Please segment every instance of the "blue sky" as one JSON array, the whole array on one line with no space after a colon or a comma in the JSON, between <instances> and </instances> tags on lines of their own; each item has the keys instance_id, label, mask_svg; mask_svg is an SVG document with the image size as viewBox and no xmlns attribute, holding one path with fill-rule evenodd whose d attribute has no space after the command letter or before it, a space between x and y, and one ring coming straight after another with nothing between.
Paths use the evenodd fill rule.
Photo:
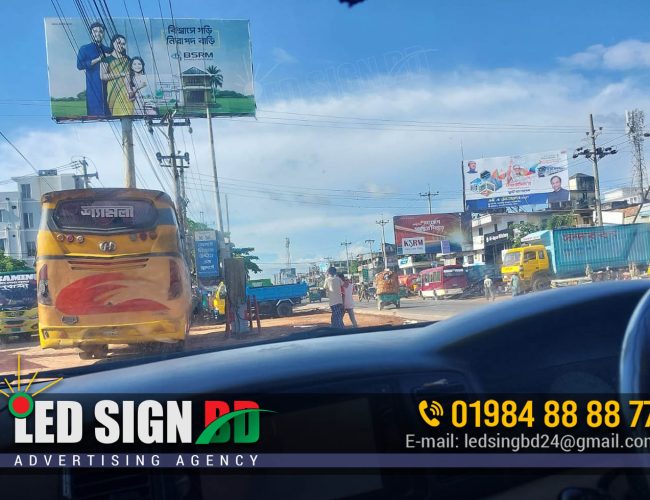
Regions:
<instances>
[{"instance_id":1,"label":"blue sky","mask_svg":"<svg viewBox=\"0 0 650 500\"><path fill-rule=\"evenodd\" d=\"M326 256L341 257L340 241L354 241L352 249L362 249L366 238L380 239L377 217L426 211L426 203L416 198L429 185L441 194L433 200L436 211L457 210L460 205L460 142L466 159L580 147L590 111L604 128L602 140L621 148L621 155L603 161L602 181L605 188L629 184L630 162L624 142L624 110L636 107L649 112L650 37L647 33L650 1L608 1L413 1L367 0L351 9L335 0L214 2L173 0L174 17L250 19L258 119L217 120L217 156L225 193L229 191L233 237L238 244L256 247L270 271L283 259L284 236L290 236L294 260L314 261ZM0 127L39 169L68 163L73 155L88 155L96 165L105 186L122 183L120 149L108 124L57 125L50 121L43 18L57 16L51 2L4 1L0 119ZM214 220L209 182L210 165L205 121L194 120L194 137L180 136L181 147L197 158L188 180L191 216ZM0 180L32 170L4 144L0 144ZM151 188L160 188L147 159L154 149L142 131L145 149L136 144L136 161L141 179ZM530 133L517 129L471 129L448 125L421 131L414 123L526 124L541 127ZM160 17L158 1L142 0L145 17ZM113 17L127 15L122 1L108 0ZM78 17L73 1L59 0L65 15ZM591 169L585 162L572 162L571 173ZM130 15L139 17L138 2L127 0ZM164 17L169 15L169 3L161 1ZM302 186L312 199L295 195Z\"/></svg>"}]
</instances>

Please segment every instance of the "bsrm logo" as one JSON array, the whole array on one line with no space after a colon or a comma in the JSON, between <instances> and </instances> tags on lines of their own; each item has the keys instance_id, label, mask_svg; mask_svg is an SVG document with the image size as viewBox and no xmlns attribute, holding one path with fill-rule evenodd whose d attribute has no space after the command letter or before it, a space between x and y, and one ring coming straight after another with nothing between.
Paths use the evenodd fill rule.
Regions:
<instances>
[{"instance_id":1,"label":"bsrm logo","mask_svg":"<svg viewBox=\"0 0 650 500\"><path fill-rule=\"evenodd\" d=\"M171 55L172 58L177 59L213 59L213 52L191 51L193 52L183 52L182 55L179 53L175 53Z\"/></svg>"}]
</instances>

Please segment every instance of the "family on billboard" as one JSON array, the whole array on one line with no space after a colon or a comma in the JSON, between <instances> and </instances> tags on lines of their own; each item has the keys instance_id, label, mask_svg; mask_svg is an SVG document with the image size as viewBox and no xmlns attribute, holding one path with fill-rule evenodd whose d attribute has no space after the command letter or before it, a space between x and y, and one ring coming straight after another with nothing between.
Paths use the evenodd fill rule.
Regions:
<instances>
[{"instance_id":1,"label":"family on billboard","mask_svg":"<svg viewBox=\"0 0 650 500\"><path fill-rule=\"evenodd\" d=\"M570 201L570 191L562 186L568 184L568 159L565 151L554 152L533 154L515 157L487 158L467 162L467 169L464 173L468 190L466 194L469 205L474 208L488 208L496 204L506 205L513 204L552 204Z\"/></svg>"},{"instance_id":2,"label":"family on billboard","mask_svg":"<svg viewBox=\"0 0 650 500\"><path fill-rule=\"evenodd\" d=\"M150 106L146 106L142 91L147 85L144 60L138 56L130 57L127 53L127 41L125 35L117 34L111 37L109 46L104 45L105 28L103 24L96 22L90 26L90 43L80 47L77 57L77 69L85 71L86 81L86 97L87 115L93 117L110 117L156 115L156 110Z\"/></svg>"}]
</instances>

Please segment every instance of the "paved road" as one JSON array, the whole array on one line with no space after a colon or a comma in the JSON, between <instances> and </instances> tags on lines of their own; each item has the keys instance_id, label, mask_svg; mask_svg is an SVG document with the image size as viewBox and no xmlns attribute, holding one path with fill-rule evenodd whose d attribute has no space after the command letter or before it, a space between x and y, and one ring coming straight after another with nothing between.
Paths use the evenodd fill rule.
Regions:
<instances>
[{"instance_id":1,"label":"paved road","mask_svg":"<svg viewBox=\"0 0 650 500\"><path fill-rule=\"evenodd\" d=\"M379 312L376 302L364 302L360 303L355 300L355 310L361 312L366 312L374 314L400 317L408 320L419 321L436 321L446 319L459 314L465 313L490 304L483 297L471 299L443 299L436 301L432 299L428 299L424 300L418 297L413 297L400 300L400 310L391 305ZM312 307L329 308L325 299L322 303L316 304L311 304ZM511 296L498 296L495 301L511 300Z\"/></svg>"}]
</instances>

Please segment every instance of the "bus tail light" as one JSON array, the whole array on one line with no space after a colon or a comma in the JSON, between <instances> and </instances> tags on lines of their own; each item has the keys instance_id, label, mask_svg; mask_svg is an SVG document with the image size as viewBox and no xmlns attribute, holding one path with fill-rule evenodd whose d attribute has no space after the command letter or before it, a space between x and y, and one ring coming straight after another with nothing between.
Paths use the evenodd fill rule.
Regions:
<instances>
[{"instance_id":1,"label":"bus tail light","mask_svg":"<svg viewBox=\"0 0 650 500\"><path fill-rule=\"evenodd\" d=\"M85 240L84 236L82 235L80 235L76 237L76 239L77 243L82 244Z\"/></svg>"},{"instance_id":2,"label":"bus tail light","mask_svg":"<svg viewBox=\"0 0 650 500\"><path fill-rule=\"evenodd\" d=\"M48 269L47 264L44 264L39 271L38 280L38 303L45 305L52 305L52 301L49 293L48 276Z\"/></svg>"},{"instance_id":3,"label":"bus tail light","mask_svg":"<svg viewBox=\"0 0 650 500\"><path fill-rule=\"evenodd\" d=\"M180 270L178 265L175 261L171 260L169 262L169 284L168 299L176 299L181 295L182 291L182 286L181 275Z\"/></svg>"},{"instance_id":4,"label":"bus tail light","mask_svg":"<svg viewBox=\"0 0 650 500\"><path fill-rule=\"evenodd\" d=\"M65 240L65 236L62 234L57 234L56 239L58 240L56 241L63 242Z\"/></svg>"},{"instance_id":5,"label":"bus tail light","mask_svg":"<svg viewBox=\"0 0 650 500\"><path fill-rule=\"evenodd\" d=\"M141 233L139 233L140 240L145 241L147 238L147 233L143 232Z\"/></svg>"},{"instance_id":6,"label":"bus tail light","mask_svg":"<svg viewBox=\"0 0 650 500\"><path fill-rule=\"evenodd\" d=\"M155 240L157 237L157 233L154 231L150 231L148 235L151 240Z\"/></svg>"},{"instance_id":7,"label":"bus tail light","mask_svg":"<svg viewBox=\"0 0 650 500\"><path fill-rule=\"evenodd\" d=\"M73 243L74 241L74 236L70 234L66 236L66 241L69 243Z\"/></svg>"}]
</instances>

